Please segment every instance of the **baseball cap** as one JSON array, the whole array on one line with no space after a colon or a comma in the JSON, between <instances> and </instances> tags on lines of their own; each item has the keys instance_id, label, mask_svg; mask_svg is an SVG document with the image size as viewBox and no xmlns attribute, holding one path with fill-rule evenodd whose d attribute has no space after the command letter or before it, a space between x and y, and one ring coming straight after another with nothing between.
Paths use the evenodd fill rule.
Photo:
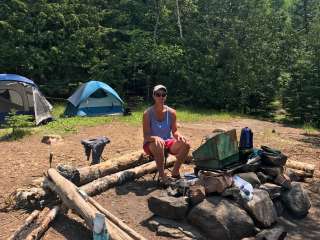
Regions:
<instances>
[{"instance_id":1,"label":"baseball cap","mask_svg":"<svg viewBox=\"0 0 320 240\"><path fill-rule=\"evenodd\" d=\"M163 85L156 85L153 89L153 94L157 91L161 89L165 91L166 93L167 91L167 90L165 86Z\"/></svg>"}]
</instances>

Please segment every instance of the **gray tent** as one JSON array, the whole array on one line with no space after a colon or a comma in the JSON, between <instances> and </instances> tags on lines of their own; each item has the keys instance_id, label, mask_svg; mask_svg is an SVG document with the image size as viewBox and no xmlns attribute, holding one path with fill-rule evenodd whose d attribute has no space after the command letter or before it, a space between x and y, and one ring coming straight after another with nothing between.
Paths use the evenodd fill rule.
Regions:
<instances>
[{"instance_id":1,"label":"gray tent","mask_svg":"<svg viewBox=\"0 0 320 240\"><path fill-rule=\"evenodd\" d=\"M35 116L35 120L37 125L41 123L52 119L52 116L50 112L52 109L51 105L41 93L35 83L31 80L21 76L13 74L0 74L0 123L4 122L5 118L12 109L16 110L18 114L29 114Z\"/></svg>"}]
</instances>

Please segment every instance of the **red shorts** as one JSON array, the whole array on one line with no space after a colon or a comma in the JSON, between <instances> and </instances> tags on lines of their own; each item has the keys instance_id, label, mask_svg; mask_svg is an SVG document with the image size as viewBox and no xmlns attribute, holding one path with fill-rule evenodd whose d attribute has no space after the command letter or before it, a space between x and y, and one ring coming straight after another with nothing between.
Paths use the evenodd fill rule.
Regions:
<instances>
[{"instance_id":1,"label":"red shorts","mask_svg":"<svg viewBox=\"0 0 320 240\"><path fill-rule=\"evenodd\" d=\"M170 154L170 149L172 145L176 142L176 139L169 139L165 140L165 148ZM148 142L144 144L143 147L144 150L147 155L152 155L151 150L150 152L149 146L150 142Z\"/></svg>"}]
</instances>

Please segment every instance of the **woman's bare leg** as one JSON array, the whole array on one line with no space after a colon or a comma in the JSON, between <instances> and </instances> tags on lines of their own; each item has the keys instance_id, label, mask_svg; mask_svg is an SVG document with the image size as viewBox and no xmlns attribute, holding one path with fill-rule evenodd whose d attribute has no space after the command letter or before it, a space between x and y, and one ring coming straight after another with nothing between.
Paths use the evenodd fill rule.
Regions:
<instances>
[{"instance_id":1,"label":"woman's bare leg","mask_svg":"<svg viewBox=\"0 0 320 240\"><path fill-rule=\"evenodd\" d=\"M170 151L170 152L176 156L177 160L174 165L172 172L172 176L174 177L179 175L180 174L179 170L182 164L185 160L187 156L190 149L190 145L187 143L179 141L177 141L171 146Z\"/></svg>"},{"instance_id":2,"label":"woman's bare leg","mask_svg":"<svg viewBox=\"0 0 320 240\"><path fill-rule=\"evenodd\" d=\"M157 168L159 173L159 177L162 179L166 179L166 176L164 172L164 147L155 145L155 143L153 142L149 144L149 148L153 156L153 157L156 162Z\"/></svg>"}]
</instances>

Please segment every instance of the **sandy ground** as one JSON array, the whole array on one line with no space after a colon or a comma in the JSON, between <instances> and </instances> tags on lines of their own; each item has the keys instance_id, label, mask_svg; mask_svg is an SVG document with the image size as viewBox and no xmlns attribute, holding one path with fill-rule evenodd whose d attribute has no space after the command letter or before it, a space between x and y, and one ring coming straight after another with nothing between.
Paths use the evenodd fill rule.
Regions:
<instances>
[{"instance_id":1,"label":"sandy ground","mask_svg":"<svg viewBox=\"0 0 320 240\"><path fill-rule=\"evenodd\" d=\"M142 141L142 126L135 126L123 123L114 122L110 124L79 129L77 133L66 136L61 144L56 144L51 146L41 143L42 135L35 135L27 137L19 141L0 142L0 205L3 206L6 199L17 188L28 185L32 180L40 176L49 168L48 157L50 152L54 153L53 165L63 163L79 167L88 165L83 148L80 143L81 139L86 139L99 136L106 136L112 141L106 147L102 156L106 160L133 151L141 149ZM202 138L216 128L227 129L237 128L238 138L242 127L248 126L254 131L254 146L265 145L279 149L288 156L290 160L295 160L315 164L317 169L317 176L319 176L320 156L320 134L316 133L308 137L301 129L264 121L249 119L236 119L232 121L212 121L192 123L180 123L181 127L178 129L190 140L193 150L200 145ZM150 193L157 191L155 183L151 180L151 176L147 176L136 181L109 190L95 197L96 200L126 223L148 239L168 239L157 236L146 228L143 223L152 215L147 206L147 200ZM289 232L287 239L320 239L320 200L319 193L313 193L308 189L313 185L309 183L305 185L312 199L312 207L307 217L302 220L287 219L280 219L281 223L285 225ZM42 239L91 239L91 232L83 225L83 220L71 212L66 216L60 214ZM22 210L7 211L0 208L0 239L6 239L23 221L30 213ZM184 167L185 172L191 168ZM314 181L319 180L315 177Z\"/></svg>"}]
</instances>

